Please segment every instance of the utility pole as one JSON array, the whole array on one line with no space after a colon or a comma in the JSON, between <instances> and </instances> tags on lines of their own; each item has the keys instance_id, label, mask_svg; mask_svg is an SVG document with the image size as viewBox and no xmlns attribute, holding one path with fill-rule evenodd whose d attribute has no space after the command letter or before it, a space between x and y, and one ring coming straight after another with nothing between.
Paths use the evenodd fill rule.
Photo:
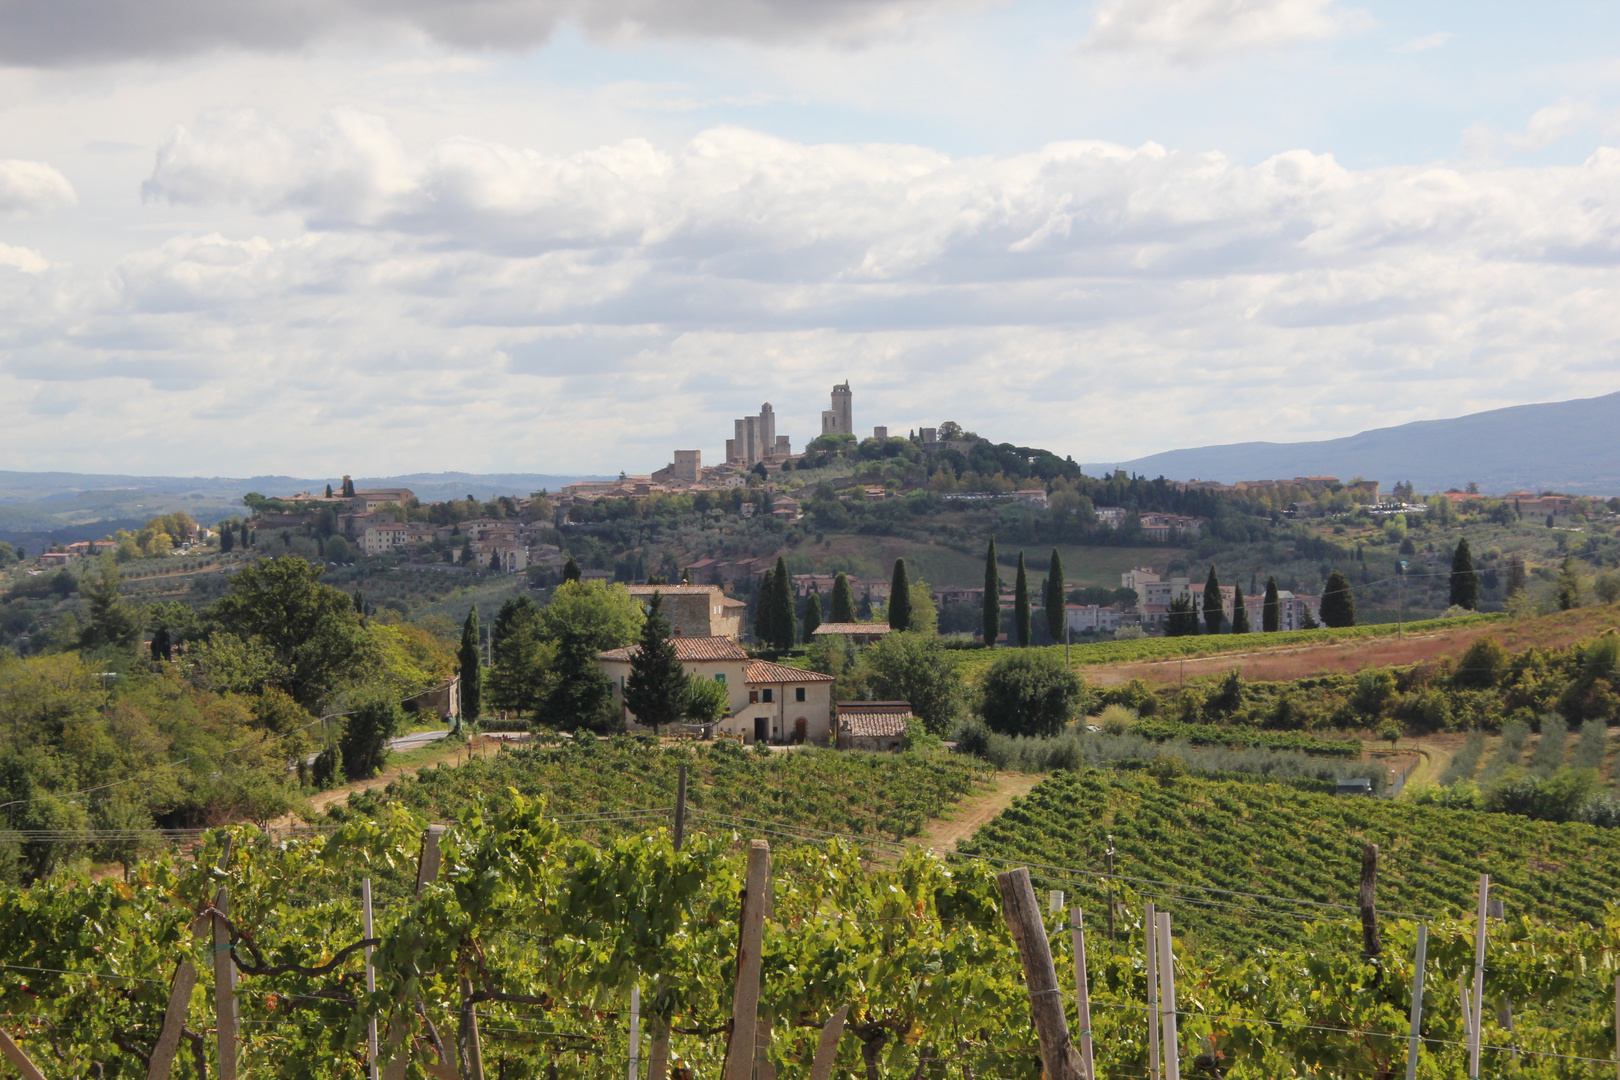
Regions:
<instances>
[{"instance_id":1,"label":"utility pole","mask_svg":"<svg viewBox=\"0 0 1620 1080\"><path fill-rule=\"evenodd\" d=\"M1404 578L1407 567L1407 561L1399 560L1397 568L1398 616L1398 640L1403 640L1404 636L1403 627L1403 606Z\"/></svg>"}]
</instances>

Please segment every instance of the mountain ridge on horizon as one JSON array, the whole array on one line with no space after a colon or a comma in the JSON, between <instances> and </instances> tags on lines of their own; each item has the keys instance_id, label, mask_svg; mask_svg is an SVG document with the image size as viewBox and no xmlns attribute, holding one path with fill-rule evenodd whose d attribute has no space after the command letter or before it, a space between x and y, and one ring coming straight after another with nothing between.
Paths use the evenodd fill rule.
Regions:
<instances>
[{"instance_id":1,"label":"mountain ridge on horizon","mask_svg":"<svg viewBox=\"0 0 1620 1080\"><path fill-rule=\"evenodd\" d=\"M1447 419L1415 421L1334 439L1287 443L1257 441L1171 450L1111 464L1087 464L1082 467L1092 474L1119 469L1135 474L1228 483L1318 475L1376 479L1386 491L1397 482L1408 479L1419 491L1439 491L1476 481L1487 494L1522 489L1610 495L1620 493L1620 392L1595 397L1505 407Z\"/></svg>"}]
</instances>

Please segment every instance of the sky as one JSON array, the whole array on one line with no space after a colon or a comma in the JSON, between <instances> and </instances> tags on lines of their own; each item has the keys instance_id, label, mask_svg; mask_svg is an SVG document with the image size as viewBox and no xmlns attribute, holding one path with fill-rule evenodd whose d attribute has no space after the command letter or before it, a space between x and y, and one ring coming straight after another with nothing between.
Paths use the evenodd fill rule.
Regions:
<instances>
[{"instance_id":1,"label":"sky","mask_svg":"<svg viewBox=\"0 0 1620 1080\"><path fill-rule=\"evenodd\" d=\"M419 471L637 473L662 467L679 447L718 461L734 419L770 401L795 450L816 434L833 383L851 382L857 432L957 423L986 437L1104 462L1205 443L1331 438L1389 424L1620 391L1620 5L1589 2L1254 0L156 0L0 0L0 469L199 475L388 475Z\"/></svg>"}]
</instances>

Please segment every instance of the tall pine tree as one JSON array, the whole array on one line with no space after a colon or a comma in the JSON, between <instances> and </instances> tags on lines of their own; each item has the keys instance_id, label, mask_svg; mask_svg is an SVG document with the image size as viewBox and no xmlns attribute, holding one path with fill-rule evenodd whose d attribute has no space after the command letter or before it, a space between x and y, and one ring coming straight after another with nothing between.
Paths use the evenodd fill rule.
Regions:
<instances>
[{"instance_id":1,"label":"tall pine tree","mask_svg":"<svg viewBox=\"0 0 1620 1080\"><path fill-rule=\"evenodd\" d=\"M650 600L638 647L631 659L630 672L624 688L625 705L641 724L653 728L655 736L662 726L680 721L685 711L688 700L689 678L678 658L670 627L662 612L662 595L655 592Z\"/></svg>"},{"instance_id":2,"label":"tall pine tree","mask_svg":"<svg viewBox=\"0 0 1620 1080\"><path fill-rule=\"evenodd\" d=\"M1027 647L1031 641L1032 631L1030 600L1024 551L1020 551L1018 559L1015 582L1015 633L1019 647Z\"/></svg>"},{"instance_id":3,"label":"tall pine tree","mask_svg":"<svg viewBox=\"0 0 1620 1080\"><path fill-rule=\"evenodd\" d=\"M1224 617L1222 599L1216 568L1212 564L1205 585L1202 607L1206 634L1214 635L1220 633Z\"/></svg>"},{"instance_id":4,"label":"tall pine tree","mask_svg":"<svg viewBox=\"0 0 1620 1080\"><path fill-rule=\"evenodd\" d=\"M476 603L471 609L464 623L458 654L460 680L461 714L464 719L475 721L481 715L482 662L479 639L480 633Z\"/></svg>"},{"instance_id":5,"label":"tall pine tree","mask_svg":"<svg viewBox=\"0 0 1620 1080\"><path fill-rule=\"evenodd\" d=\"M783 557L779 557L778 562L772 575L771 590L772 623L771 628L771 643L777 650L786 651L792 648L796 638L796 619L791 577Z\"/></svg>"},{"instance_id":6,"label":"tall pine tree","mask_svg":"<svg viewBox=\"0 0 1620 1080\"><path fill-rule=\"evenodd\" d=\"M802 640L807 645L812 643L814 631L821 624L821 614L820 593L811 591L807 602L806 611L802 629Z\"/></svg>"},{"instance_id":7,"label":"tall pine tree","mask_svg":"<svg viewBox=\"0 0 1620 1080\"><path fill-rule=\"evenodd\" d=\"M891 629L897 631L905 631L911 629L912 610L907 569L904 558L899 558L894 564L888 608L888 623Z\"/></svg>"},{"instance_id":8,"label":"tall pine tree","mask_svg":"<svg viewBox=\"0 0 1620 1080\"><path fill-rule=\"evenodd\" d=\"M1274 576L1268 578L1262 612L1262 630L1269 633L1276 632L1280 629L1280 598L1276 580Z\"/></svg>"},{"instance_id":9,"label":"tall pine tree","mask_svg":"<svg viewBox=\"0 0 1620 1080\"><path fill-rule=\"evenodd\" d=\"M1469 610L1474 610L1478 608L1479 587L1478 576L1475 571L1470 548L1466 537L1458 540L1453 556L1451 567L1449 604Z\"/></svg>"},{"instance_id":10,"label":"tall pine tree","mask_svg":"<svg viewBox=\"0 0 1620 1080\"><path fill-rule=\"evenodd\" d=\"M1062 564L1058 550L1054 547L1052 552L1043 603L1048 631L1054 642L1061 642L1064 636L1066 601L1067 597Z\"/></svg>"},{"instance_id":11,"label":"tall pine tree","mask_svg":"<svg viewBox=\"0 0 1620 1080\"><path fill-rule=\"evenodd\" d=\"M1236 634L1245 634L1250 632L1249 620L1241 585L1235 585L1231 633Z\"/></svg>"},{"instance_id":12,"label":"tall pine tree","mask_svg":"<svg viewBox=\"0 0 1620 1080\"><path fill-rule=\"evenodd\" d=\"M827 621L833 623L849 623L855 621L855 604L852 588L845 573L841 572L836 575L831 599L830 612Z\"/></svg>"},{"instance_id":13,"label":"tall pine tree","mask_svg":"<svg viewBox=\"0 0 1620 1080\"><path fill-rule=\"evenodd\" d=\"M982 612L982 629L984 644L988 647L994 647L1000 635L1000 606L999 595L1000 583L995 540L992 535L987 549L984 578L984 592Z\"/></svg>"}]
</instances>

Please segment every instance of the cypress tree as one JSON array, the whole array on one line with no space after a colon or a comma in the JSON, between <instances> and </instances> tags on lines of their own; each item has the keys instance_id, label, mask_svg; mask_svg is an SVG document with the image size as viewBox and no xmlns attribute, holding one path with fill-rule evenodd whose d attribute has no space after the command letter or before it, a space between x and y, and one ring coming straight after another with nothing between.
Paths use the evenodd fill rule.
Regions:
<instances>
[{"instance_id":1,"label":"cypress tree","mask_svg":"<svg viewBox=\"0 0 1620 1080\"><path fill-rule=\"evenodd\" d=\"M579 582L582 578L582 571L574 557L570 555L563 570L563 577L565 582Z\"/></svg>"},{"instance_id":2,"label":"cypress tree","mask_svg":"<svg viewBox=\"0 0 1620 1080\"><path fill-rule=\"evenodd\" d=\"M333 497L333 491L331 485L327 484L325 487L325 498L330 499Z\"/></svg>"},{"instance_id":3,"label":"cypress tree","mask_svg":"<svg viewBox=\"0 0 1620 1080\"><path fill-rule=\"evenodd\" d=\"M464 623L458 654L462 717L475 722L481 711L482 661L479 644L479 621L476 604L471 609Z\"/></svg>"},{"instance_id":4,"label":"cypress tree","mask_svg":"<svg viewBox=\"0 0 1620 1080\"><path fill-rule=\"evenodd\" d=\"M347 474L342 479L341 495L345 498L353 498L355 495L355 488L352 480Z\"/></svg>"},{"instance_id":5,"label":"cypress tree","mask_svg":"<svg viewBox=\"0 0 1620 1080\"><path fill-rule=\"evenodd\" d=\"M834 623L847 623L855 621L855 604L852 588L845 573L841 572L836 576L832 594L830 615L827 621Z\"/></svg>"},{"instance_id":6,"label":"cypress tree","mask_svg":"<svg viewBox=\"0 0 1620 1080\"><path fill-rule=\"evenodd\" d=\"M767 569L761 579L755 602L755 610L754 633L757 640L763 645L769 646L774 639L774 613L772 581L775 575L774 569Z\"/></svg>"},{"instance_id":7,"label":"cypress tree","mask_svg":"<svg viewBox=\"0 0 1620 1080\"><path fill-rule=\"evenodd\" d=\"M1250 632L1250 626L1241 585L1234 585L1234 599L1231 634L1245 634Z\"/></svg>"},{"instance_id":8,"label":"cypress tree","mask_svg":"<svg viewBox=\"0 0 1620 1080\"><path fill-rule=\"evenodd\" d=\"M168 661L172 659L172 645L170 633L165 626L159 625L154 632L150 647L150 659Z\"/></svg>"},{"instance_id":9,"label":"cypress tree","mask_svg":"<svg viewBox=\"0 0 1620 1080\"><path fill-rule=\"evenodd\" d=\"M894 564L888 610L888 624L892 630L903 631L911 629L911 602L907 569L904 558L899 558Z\"/></svg>"},{"instance_id":10,"label":"cypress tree","mask_svg":"<svg viewBox=\"0 0 1620 1080\"><path fill-rule=\"evenodd\" d=\"M688 697L689 678L678 658L668 622L662 614L662 596L655 591L650 601L638 648L631 659L630 672L624 688L624 703L640 724L651 727L656 735L662 726L679 721L684 713Z\"/></svg>"},{"instance_id":11,"label":"cypress tree","mask_svg":"<svg viewBox=\"0 0 1620 1080\"><path fill-rule=\"evenodd\" d=\"M775 571L772 576L771 599L772 614L771 618L772 644L777 650L786 651L792 648L796 638L796 620L791 578L783 557L779 557Z\"/></svg>"},{"instance_id":12,"label":"cypress tree","mask_svg":"<svg viewBox=\"0 0 1620 1080\"><path fill-rule=\"evenodd\" d=\"M802 640L807 645L812 642L814 632L821 622L821 613L820 596L818 592L811 592L807 603L802 632Z\"/></svg>"},{"instance_id":13,"label":"cypress tree","mask_svg":"<svg viewBox=\"0 0 1620 1080\"><path fill-rule=\"evenodd\" d=\"M1264 632L1277 632L1280 628L1280 598L1275 576L1268 577L1262 615L1262 628Z\"/></svg>"},{"instance_id":14,"label":"cypress tree","mask_svg":"<svg viewBox=\"0 0 1620 1080\"><path fill-rule=\"evenodd\" d=\"M994 647L1000 635L999 575L995 542L993 535L988 546L985 565L982 630L985 647Z\"/></svg>"},{"instance_id":15,"label":"cypress tree","mask_svg":"<svg viewBox=\"0 0 1620 1080\"><path fill-rule=\"evenodd\" d=\"M1168 606L1168 610L1165 627L1167 637L1196 636L1198 632L1198 614L1195 608L1193 599L1190 593L1176 596Z\"/></svg>"},{"instance_id":16,"label":"cypress tree","mask_svg":"<svg viewBox=\"0 0 1620 1080\"><path fill-rule=\"evenodd\" d=\"M1456 546L1451 564L1450 593L1449 604L1469 610L1476 610L1478 606L1479 587L1478 578L1474 568L1469 545L1466 538L1461 538Z\"/></svg>"},{"instance_id":17,"label":"cypress tree","mask_svg":"<svg viewBox=\"0 0 1620 1080\"><path fill-rule=\"evenodd\" d=\"M222 554L229 553L234 549L236 536L234 525L228 523L221 523L220 530L220 549Z\"/></svg>"},{"instance_id":18,"label":"cypress tree","mask_svg":"<svg viewBox=\"0 0 1620 1080\"><path fill-rule=\"evenodd\" d=\"M1566 556L1562 561L1557 581L1557 606L1561 612L1580 607L1580 583L1573 557Z\"/></svg>"},{"instance_id":19,"label":"cypress tree","mask_svg":"<svg viewBox=\"0 0 1620 1080\"><path fill-rule=\"evenodd\" d=\"M1328 627L1341 627L1354 626L1356 622L1355 600L1349 581L1342 572L1335 570L1330 573L1325 586L1321 603L1321 623Z\"/></svg>"},{"instance_id":20,"label":"cypress tree","mask_svg":"<svg viewBox=\"0 0 1620 1080\"><path fill-rule=\"evenodd\" d=\"M357 586L352 597L355 610L357 614L364 616L366 612L365 603L362 590Z\"/></svg>"},{"instance_id":21,"label":"cypress tree","mask_svg":"<svg viewBox=\"0 0 1620 1080\"><path fill-rule=\"evenodd\" d=\"M1215 567L1211 565L1204 591L1202 604L1205 633L1212 635L1220 633L1224 615L1219 582Z\"/></svg>"},{"instance_id":22,"label":"cypress tree","mask_svg":"<svg viewBox=\"0 0 1620 1080\"><path fill-rule=\"evenodd\" d=\"M1052 551L1045 593L1043 598L1048 631L1054 643L1063 641L1065 625L1066 591L1061 560L1058 550L1054 547Z\"/></svg>"},{"instance_id":23,"label":"cypress tree","mask_svg":"<svg viewBox=\"0 0 1620 1080\"><path fill-rule=\"evenodd\" d=\"M1019 647L1028 647L1032 634L1030 601L1024 552L1019 552L1015 582L1015 633Z\"/></svg>"}]
</instances>

